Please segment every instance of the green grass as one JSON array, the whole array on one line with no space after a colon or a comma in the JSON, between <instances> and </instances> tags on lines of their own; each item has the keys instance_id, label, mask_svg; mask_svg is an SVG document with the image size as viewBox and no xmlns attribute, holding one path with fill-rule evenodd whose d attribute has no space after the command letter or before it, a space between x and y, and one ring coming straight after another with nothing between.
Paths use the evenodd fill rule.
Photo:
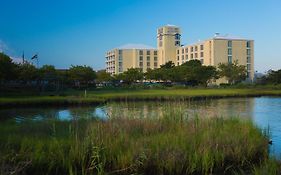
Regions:
<instances>
[{"instance_id":1,"label":"green grass","mask_svg":"<svg viewBox=\"0 0 281 175\"><path fill-rule=\"evenodd\" d=\"M96 104L101 104L107 101L111 101L142 100L181 100L203 98L212 98L235 97L264 96L281 96L281 90L267 89L236 89L230 88L228 89L166 89L130 90L106 90L102 91L98 90L94 91L87 91L87 97L84 96L84 91L67 91L62 94L64 95L55 95L49 96L52 94L48 93L39 95L25 96L20 95L18 96L15 95L11 96L0 97L0 107L19 106L46 105L73 105Z\"/></svg>"},{"instance_id":2,"label":"green grass","mask_svg":"<svg viewBox=\"0 0 281 175\"><path fill-rule=\"evenodd\" d=\"M239 97L247 96L251 96L274 95L281 95L281 90L256 89L170 89L168 90L146 90L124 91L119 91L115 92L113 91L97 92L91 91L93 92L89 92L89 96L92 97L100 98L108 100L125 100L136 99L134 100L141 99L139 100L160 99L164 100L167 99L181 99L201 97L213 98L218 97L236 97L241 96Z\"/></svg>"},{"instance_id":3,"label":"green grass","mask_svg":"<svg viewBox=\"0 0 281 175\"><path fill-rule=\"evenodd\" d=\"M141 116L122 116L118 113L114 113L108 121L86 120L78 120L67 122L50 120L46 122L26 121L20 124L16 123L1 123L0 128L0 174L25 174L84 174L229 174L242 173L265 174L262 172L277 172L281 170L277 161L268 157L268 138L267 134L258 129L252 122L235 118L206 118L200 117L190 118L184 114L180 107L174 108L167 106L162 118L145 118Z\"/></svg>"},{"instance_id":4,"label":"green grass","mask_svg":"<svg viewBox=\"0 0 281 175\"><path fill-rule=\"evenodd\" d=\"M68 105L66 106L73 105L88 105L93 104L97 105L106 102L102 99L92 97L86 98L81 97L77 96L29 96L25 96L23 97L4 97L0 98L0 107L4 107L21 106L35 106L40 105L59 106L63 106Z\"/></svg>"}]
</instances>

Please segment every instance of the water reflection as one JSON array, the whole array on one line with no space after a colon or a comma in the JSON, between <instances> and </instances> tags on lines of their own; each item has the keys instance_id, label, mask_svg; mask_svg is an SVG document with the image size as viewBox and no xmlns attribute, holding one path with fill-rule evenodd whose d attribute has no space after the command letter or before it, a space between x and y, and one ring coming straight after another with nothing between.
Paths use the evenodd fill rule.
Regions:
<instances>
[{"instance_id":1,"label":"water reflection","mask_svg":"<svg viewBox=\"0 0 281 175\"><path fill-rule=\"evenodd\" d=\"M99 118L105 120L107 117L105 110L104 112L104 107L74 107L72 108L30 108L8 109L4 109L0 110L0 123L2 120L2 122L6 120L13 120L17 122L18 123L20 123L24 121L37 121L52 120L69 121L81 119L86 119Z\"/></svg>"},{"instance_id":2,"label":"water reflection","mask_svg":"<svg viewBox=\"0 0 281 175\"><path fill-rule=\"evenodd\" d=\"M237 117L237 116L245 118L252 118L255 102L255 98L237 98L235 99L221 99L198 101L164 102L139 102L135 103L131 102L127 103L111 103L106 106L107 115L111 118L112 117L137 117L148 118L163 117L169 111L172 116L174 114L170 112L179 112L187 116L192 117L196 116L205 117Z\"/></svg>"},{"instance_id":3,"label":"water reflection","mask_svg":"<svg viewBox=\"0 0 281 175\"><path fill-rule=\"evenodd\" d=\"M11 109L4 109L0 110L0 126L1 128L1 123L6 125L10 122L15 122L19 124L25 121L43 121L56 120L68 122L75 121L81 119L96 119L107 120L111 118L118 117L143 118L149 118L153 119L165 116L173 116L179 113L184 117L192 117L196 116L205 117L240 117L244 119L251 119L261 128L270 128L273 144L271 148L272 153L278 156L281 155L281 98L265 97L261 97L259 98L235 98L219 99L195 101L167 102L139 102L117 103L111 103L104 106L92 107L80 107L58 108L33 108Z\"/></svg>"}]
</instances>

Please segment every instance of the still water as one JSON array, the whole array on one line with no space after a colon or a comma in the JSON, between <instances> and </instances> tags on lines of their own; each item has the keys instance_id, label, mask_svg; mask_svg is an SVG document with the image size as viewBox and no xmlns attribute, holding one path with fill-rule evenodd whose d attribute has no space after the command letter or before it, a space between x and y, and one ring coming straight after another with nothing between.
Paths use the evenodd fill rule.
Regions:
<instances>
[{"instance_id":1,"label":"still water","mask_svg":"<svg viewBox=\"0 0 281 175\"><path fill-rule=\"evenodd\" d=\"M140 102L118 103L111 103L104 106L92 107L80 107L58 108L29 108L7 109L0 109L0 127L9 125L11 123L19 125L27 121L37 122L38 121L42 122L47 121L58 121L72 122L80 119L89 120L97 118L105 121L115 117L126 117L149 118L154 118L161 117L164 115L173 115L173 112L179 112L184 115L190 117L198 116L203 117L238 117L252 120L256 125L262 129L269 129L273 145L270 147L271 153L280 158L281 156L281 97L260 97L258 98L232 98L197 101L171 102ZM170 109L176 109L174 111Z\"/></svg>"}]
</instances>

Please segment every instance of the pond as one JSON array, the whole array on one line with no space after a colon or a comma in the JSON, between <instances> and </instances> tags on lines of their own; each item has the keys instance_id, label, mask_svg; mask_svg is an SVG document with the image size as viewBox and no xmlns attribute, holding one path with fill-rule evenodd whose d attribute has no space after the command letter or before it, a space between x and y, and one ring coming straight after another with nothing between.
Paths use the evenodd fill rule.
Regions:
<instances>
[{"instance_id":1,"label":"pond","mask_svg":"<svg viewBox=\"0 0 281 175\"><path fill-rule=\"evenodd\" d=\"M78 121L81 119L85 120L100 119L105 121L115 117L153 118L162 117L165 115L176 115L176 113L188 117L238 117L251 120L260 128L265 130L269 129L271 138L273 142L272 146L270 146L271 153L277 157L281 157L281 97L258 97L254 98L231 98L207 100L193 101L167 102L130 102L110 103L104 106L92 107L80 107L58 108L28 108L6 109L0 109L0 129L5 127L6 129L10 125L21 125L27 122L31 122L35 123L40 121L40 123L54 121L62 121L67 122ZM9 133L0 133L5 135L9 135ZM4 132L7 130L3 129L0 131Z\"/></svg>"}]
</instances>

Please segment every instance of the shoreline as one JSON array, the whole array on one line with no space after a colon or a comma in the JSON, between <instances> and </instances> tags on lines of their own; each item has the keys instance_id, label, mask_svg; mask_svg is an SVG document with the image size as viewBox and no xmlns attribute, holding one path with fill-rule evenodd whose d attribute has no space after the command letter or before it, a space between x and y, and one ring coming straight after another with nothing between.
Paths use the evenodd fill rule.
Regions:
<instances>
[{"instance_id":1,"label":"shoreline","mask_svg":"<svg viewBox=\"0 0 281 175\"><path fill-rule=\"evenodd\" d=\"M101 105L105 104L109 102L127 102L150 101L186 101L215 99L230 98L236 98L259 97L265 96L276 97L281 97L281 90L270 90L248 89L173 89L169 90L136 90L116 92L110 91L99 92L95 91L89 91L88 97L78 96L79 95L73 96L69 95L63 96L27 96L5 97L0 97L0 108L25 107L50 106L80 106Z\"/></svg>"}]
</instances>

